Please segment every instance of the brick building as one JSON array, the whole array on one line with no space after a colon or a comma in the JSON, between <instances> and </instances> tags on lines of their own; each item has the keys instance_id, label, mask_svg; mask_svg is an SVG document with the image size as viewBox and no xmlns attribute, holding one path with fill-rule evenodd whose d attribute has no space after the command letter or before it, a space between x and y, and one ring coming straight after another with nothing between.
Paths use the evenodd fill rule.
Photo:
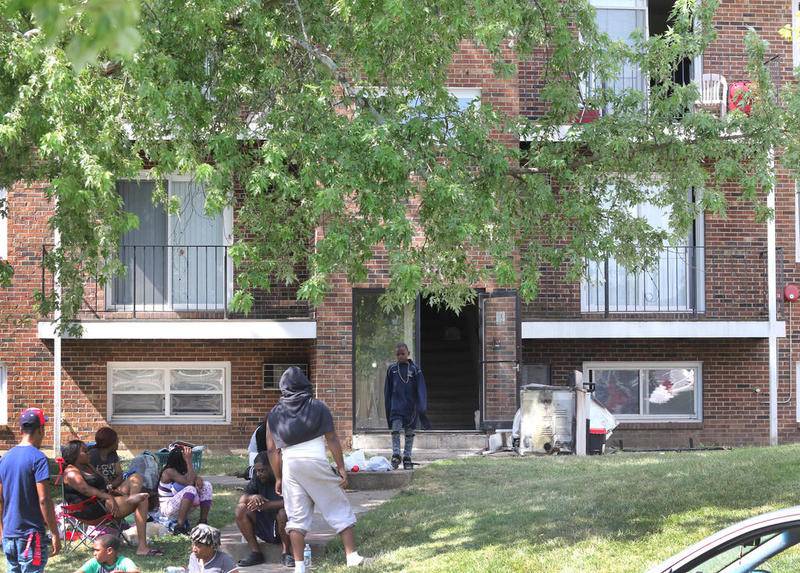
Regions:
<instances>
[{"instance_id":1,"label":"brick building","mask_svg":"<svg viewBox=\"0 0 800 573\"><path fill-rule=\"evenodd\" d=\"M529 382L565 383L575 369L595 379L598 395L623 421L616 435L628 447L763 444L800 439L799 361L790 336L800 323L779 296L784 284L800 281L800 227L794 182L778 166L775 222L756 224L751 206L737 201L737 189L731 186L727 219L707 215L696 222L684 245L665 249L656 269L633 275L612 260L589 263L590 280L570 284L561 268L546 271L538 300L520 305L515 294L479 284L480 300L457 315L430 307L424 300L388 316L379 311L377 299L386 280L386 258L377 253L367 282L355 286L336 276L332 292L318 309L297 302L293 288L257 295L253 313L244 318L227 312L235 272L227 253L235 228L235 212L207 218L196 198L203 197L189 177L171 177L168 192L182 198L184 213L177 218L153 207L149 199L154 185L146 179L118 183L127 208L140 216L141 228L125 237L119 253L130 272L105 287L87 284L82 339L58 339L50 322L34 315L33 292L52 285L52 278L41 268L42 252L55 241L47 223L52 210L42 184L19 183L7 190L11 218L0 223L0 256L8 258L16 270L11 289L0 290L0 447L8 447L16 438L15 418L19 411L35 403L52 413L59 402L63 419L62 436L88 438L100 424L114 424L127 448L157 447L178 437L220 449L245 447L253 428L278 398L277 379L286 364L305 365L320 396L332 407L340 433L350 436L383 429L382 379L396 340L407 340L429 383L430 416L437 430L466 432L509 424L517 405L517 385ZM779 39L778 27L791 20L798 7L786 2L722 1L716 17L718 38L703 56L679 69L683 81L698 81L705 74L722 74L730 84L744 78L743 36L750 25L771 42L773 76L780 82L790 82L798 48ZM516 78L496 79L487 52L466 43L451 63L450 78L453 94L465 103L477 98L510 114L534 117L542 111L538 93L541 56L521 63ZM612 35L663 32L671 2L662 0L595 0L600 25ZM638 213L661 225L668 215L647 204ZM635 70L623 80L646 87L644 78ZM60 363L60 383L54 381L54 364Z\"/></svg>"}]
</instances>

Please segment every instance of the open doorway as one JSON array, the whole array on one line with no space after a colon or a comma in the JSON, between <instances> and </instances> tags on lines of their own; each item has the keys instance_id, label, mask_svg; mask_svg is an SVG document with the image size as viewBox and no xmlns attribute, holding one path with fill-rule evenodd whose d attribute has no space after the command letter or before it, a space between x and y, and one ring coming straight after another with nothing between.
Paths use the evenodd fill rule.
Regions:
<instances>
[{"instance_id":1,"label":"open doorway","mask_svg":"<svg viewBox=\"0 0 800 573\"><path fill-rule=\"evenodd\" d=\"M479 407L480 373L479 324L478 306L474 303L464 307L459 314L443 308L435 308L423 300L420 311L420 354L418 358L424 373L428 391L428 413L433 429L452 430L475 430L475 412Z\"/></svg>"}]
</instances>

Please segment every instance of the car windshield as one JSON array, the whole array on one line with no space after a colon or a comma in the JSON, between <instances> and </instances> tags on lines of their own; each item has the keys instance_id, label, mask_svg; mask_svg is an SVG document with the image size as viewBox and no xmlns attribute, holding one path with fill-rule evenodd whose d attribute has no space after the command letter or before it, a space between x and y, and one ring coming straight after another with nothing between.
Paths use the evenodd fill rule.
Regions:
<instances>
[{"instance_id":1,"label":"car windshield","mask_svg":"<svg viewBox=\"0 0 800 573\"><path fill-rule=\"evenodd\" d=\"M701 563L697 563L685 572L690 573L731 573L768 572L773 573L796 572L800 563L800 546L796 544L800 539L800 529L792 528L784 530L774 531L742 540L735 545L721 552L709 556Z\"/></svg>"},{"instance_id":2,"label":"car windshield","mask_svg":"<svg viewBox=\"0 0 800 573\"><path fill-rule=\"evenodd\" d=\"M712 557L706 561L691 569L691 573L720 573L726 568L751 552L777 535L777 533L771 533L748 541L737 545Z\"/></svg>"}]
</instances>

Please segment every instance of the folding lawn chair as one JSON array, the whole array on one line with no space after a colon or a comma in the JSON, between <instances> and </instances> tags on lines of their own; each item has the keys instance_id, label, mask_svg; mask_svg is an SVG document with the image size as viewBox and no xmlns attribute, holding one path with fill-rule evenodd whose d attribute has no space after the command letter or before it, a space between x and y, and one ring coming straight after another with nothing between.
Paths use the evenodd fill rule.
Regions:
<instances>
[{"instance_id":1,"label":"folding lawn chair","mask_svg":"<svg viewBox=\"0 0 800 573\"><path fill-rule=\"evenodd\" d=\"M57 516L60 531L64 540L64 552L68 553L81 546L85 546L91 549L93 541L98 536L111 533L120 536L123 528L117 519L105 510L105 505L95 496L74 504L66 504L64 494L64 482L63 475L66 464L62 458L55 458L60 470L54 483L61 486L61 504ZM82 519L76 515L96 505L102 507L105 513L101 517L91 520Z\"/></svg>"}]
</instances>

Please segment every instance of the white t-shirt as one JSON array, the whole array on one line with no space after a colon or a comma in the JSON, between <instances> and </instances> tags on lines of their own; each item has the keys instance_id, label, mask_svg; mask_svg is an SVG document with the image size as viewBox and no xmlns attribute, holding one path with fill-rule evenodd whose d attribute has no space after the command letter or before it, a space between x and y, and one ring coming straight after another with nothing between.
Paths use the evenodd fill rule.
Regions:
<instances>
[{"instance_id":1,"label":"white t-shirt","mask_svg":"<svg viewBox=\"0 0 800 573\"><path fill-rule=\"evenodd\" d=\"M311 440L282 448L282 455L283 459L296 459L300 458L307 459L317 459L327 461L327 457L325 451L325 443L323 435Z\"/></svg>"}]
</instances>

